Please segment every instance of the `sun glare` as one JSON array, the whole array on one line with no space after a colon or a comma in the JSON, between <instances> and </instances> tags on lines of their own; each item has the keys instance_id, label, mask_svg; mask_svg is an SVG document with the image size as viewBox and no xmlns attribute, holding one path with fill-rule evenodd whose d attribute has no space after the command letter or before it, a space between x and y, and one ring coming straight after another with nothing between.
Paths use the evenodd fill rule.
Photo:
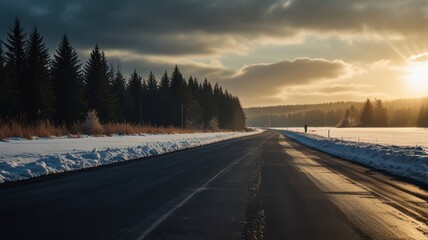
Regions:
<instances>
[{"instance_id":1,"label":"sun glare","mask_svg":"<svg viewBox=\"0 0 428 240\"><path fill-rule=\"evenodd\" d=\"M407 83L413 88L419 92L428 92L428 62L414 62L409 65L406 70L407 71L406 80L407 78Z\"/></svg>"}]
</instances>

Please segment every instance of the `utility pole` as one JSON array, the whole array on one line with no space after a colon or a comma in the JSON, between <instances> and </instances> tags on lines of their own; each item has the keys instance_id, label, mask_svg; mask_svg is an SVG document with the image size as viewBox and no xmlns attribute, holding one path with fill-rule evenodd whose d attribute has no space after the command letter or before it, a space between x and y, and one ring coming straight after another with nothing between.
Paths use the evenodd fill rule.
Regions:
<instances>
[{"instance_id":1,"label":"utility pole","mask_svg":"<svg viewBox=\"0 0 428 240\"><path fill-rule=\"evenodd\" d=\"M139 109L139 121L141 126L142 120L142 101L141 103L142 99L140 94Z\"/></svg>"}]
</instances>

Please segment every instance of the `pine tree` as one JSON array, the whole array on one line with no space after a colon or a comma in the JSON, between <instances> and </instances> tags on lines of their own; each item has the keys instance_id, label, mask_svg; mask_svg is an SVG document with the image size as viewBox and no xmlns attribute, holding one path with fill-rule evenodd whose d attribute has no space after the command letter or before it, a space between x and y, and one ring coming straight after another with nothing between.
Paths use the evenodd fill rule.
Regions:
<instances>
[{"instance_id":1,"label":"pine tree","mask_svg":"<svg viewBox=\"0 0 428 240\"><path fill-rule=\"evenodd\" d=\"M185 88L184 101L184 127L186 128L195 129L199 129L203 128L202 115L202 110L195 96L195 95L199 94L197 92L198 89L197 80L196 83L192 76L190 76L188 81L184 88Z\"/></svg>"},{"instance_id":2,"label":"pine tree","mask_svg":"<svg viewBox=\"0 0 428 240\"><path fill-rule=\"evenodd\" d=\"M343 118L339 123L337 126L338 127L349 127L350 125L350 112L349 108L347 108L345 114Z\"/></svg>"},{"instance_id":3,"label":"pine tree","mask_svg":"<svg viewBox=\"0 0 428 240\"><path fill-rule=\"evenodd\" d=\"M8 101L7 96L8 98L8 93L7 89L8 87L8 83L6 77L6 72L4 55L1 40L0 42L0 119L1 117L5 117L8 113L7 108L8 110Z\"/></svg>"},{"instance_id":4,"label":"pine tree","mask_svg":"<svg viewBox=\"0 0 428 240\"><path fill-rule=\"evenodd\" d=\"M227 126L227 111L228 109L227 104L222 88L216 83L214 87L214 98L216 103L218 107L218 117L219 127L223 129L229 128Z\"/></svg>"},{"instance_id":5,"label":"pine tree","mask_svg":"<svg viewBox=\"0 0 428 240\"><path fill-rule=\"evenodd\" d=\"M377 127L386 127L388 123L388 119L387 110L383 105L381 100L376 100L376 103L374 111L374 126Z\"/></svg>"},{"instance_id":6,"label":"pine tree","mask_svg":"<svg viewBox=\"0 0 428 240\"><path fill-rule=\"evenodd\" d=\"M233 97L232 99L233 111L234 112L232 124L232 129L235 130L245 130L246 120L245 114L243 110L240 102L238 98L237 97Z\"/></svg>"},{"instance_id":7,"label":"pine tree","mask_svg":"<svg viewBox=\"0 0 428 240\"><path fill-rule=\"evenodd\" d=\"M194 77L190 76L188 81L188 85L187 85L189 90L194 98L197 99L198 99L199 91L199 86L197 78L192 78Z\"/></svg>"},{"instance_id":8,"label":"pine tree","mask_svg":"<svg viewBox=\"0 0 428 240\"><path fill-rule=\"evenodd\" d=\"M171 110L170 91L169 92L170 86L170 80L168 75L166 71L165 71L161 79L159 86L159 92L158 90L159 96L159 105L162 110L159 115L159 124L166 126L171 124L170 118L171 114L170 115Z\"/></svg>"},{"instance_id":9,"label":"pine tree","mask_svg":"<svg viewBox=\"0 0 428 240\"><path fill-rule=\"evenodd\" d=\"M54 104L55 99L49 69L48 67L50 62L49 58L48 50L43 42L43 38L39 33L35 26L30 35L25 51L26 56L24 64L25 68L24 75L25 73L25 88L22 88L22 94L21 98L27 117L27 119L31 121L43 119L48 119L52 117L55 111Z\"/></svg>"},{"instance_id":10,"label":"pine tree","mask_svg":"<svg viewBox=\"0 0 428 240\"><path fill-rule=\"evenodd\" d=\"M155 76L152 71L150 71L147 82L147 103L148 119L147 119L149 124L152 124L157 125L158 120L159 118L158 114L159 110L157 107L158 99L158 84Z\"/></svg>"},{"instance_id":11,"label":"pine tree","mask_svg":"<svg viewBox=\"0 0 428 240\"><path fill-rule=\"evenodd\" d=\"M114 76L113 85L113 91L115 95L116 99L116 105L117 113L119 121L124 122L129 114L129 97L128 93L126 89L126 79L124 78L120 68L119 64L117 64Z\"/></svg>"},{"instance_id":12,"label":"pine tree","mask_svg":"<svg viewBox=\"0 0 428 240\"><path fill-rule=\"evenodd\" d=\"M184 103L185 81L181 73L176 65L170 79L170 96L171 106L170 104L171 110L170 108L171 120L172 124L177 127L182 125L182 120L181 111Z\"/></svg>"},{"instance_id":13,"label":"pine tree","mask_svg":"<svg viewBox=\"0 0 428 240\"><path fill-rule=\"evenodd\" d=\"M224 122L223 123L222 128L229 129L233 129L233 124L234 109L232 105L233 97L226 89L224 93L224 98L222 102L223 115L222 117Z\"/></svg>"},{"instance_id":14,"label":"pine tree","mask_svg":"<svg viewBox=\"0 0 428 240\"><path fill-rule=\"evenodd\" d=\"M142 77L137 74L136 70L134 70L129 80L127 89L130 97L130 114L129 119L131 122L138 123L142 124L142 92L143 88L142 81Z\"/></svg>"},{"instance_id":15,"label":"pine tree","mask_svg":"<svg viewBox=\"0 0 428 240\"><path fill-rule=\"evenodd\" d=\"M149 115L151 114L149 111L149 104L148 87L147 82L143 77L142 84L142 122L146 124L149 122Z\"/></svg>"},{"instance_id":16,"label":"pine tree","mask_svg":"<svg viewBox=\"0 0 428 240\"><path fill-rule=\"evenodd\" d=\"M369 127L373 125L374 121L374 113L373 106L370 100L368 99L367 99L364 104L362 109L360 113L360 125L364 127Z\"/></svg>"},{"instance_id":17,"label":"pine tree","mask_svg":"<svg viewBox=\"0 0 428 240\"><path fill-rule=\"evenodd\" d=\"M24 50L25 44L25 35L20 23L19 19L16 19L13 28L10 29L5 45L6 47L5 59L6 71L6 77L3 88L5 93L2 112L9 116L14 117L18 115L24 114L22 107L25 103L22 103L20 98L22 97L21 89L25 87L24 80L24 66L25 54Z\"/></svg>"},{"instance_id":18,"label":"pine tree","mask_svg":"<svg viewBox=\"0 0 428 240\"><path fill-rule=\"evenodd\" d=\"M115 118L114 113L114 98L112 86L110 85L109 68L108 63L103 52L99 50L98 44L92 51L89 59L86 64L84 68L84 82L85 86L86 98L88 102L88 108L96 110L100 119L105 122L106 121L110 121Z\"/></svg>"},{"instance_id":19,"label":"pine tree","mask_svg":"<svg viewBox=\"0 0 428 240\"><path fill-rule=\"evenodd\" d=\"M56 95L55 108L55 119L60 122L65 121L68 125L74 121L83 119L86 112L86 106L84 96L84 87L80 69L81 65L79 62L78 56L74 48L73 48L66 35L64 35L54 57L51 68L54 91Z\"/></svg>"},{"instance_id":20,"label":"pine tree","mask_svg":"<svg viewBox=\"0 0 428 240\"><path fill-rule=\"evenodd\" d=\"M214 129L218 128L218 107L214 97L213 89L211 85L208 81L209 80L205 79L204 83L203 83L199 100L201 106L203 111L203 120L205 128L210 129Z\"/></svg>"}]
</instances>

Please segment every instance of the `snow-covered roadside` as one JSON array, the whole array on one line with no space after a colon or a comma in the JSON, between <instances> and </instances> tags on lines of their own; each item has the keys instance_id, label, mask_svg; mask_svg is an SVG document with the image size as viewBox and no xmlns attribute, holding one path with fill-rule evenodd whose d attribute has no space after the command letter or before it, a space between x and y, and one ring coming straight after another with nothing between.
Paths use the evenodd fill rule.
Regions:
<instances>
[{"instance_id":1,"label":"snow-covered roadside","mask_svg":"<svg viewBox=\"0 0 428 240\"><path fill-rule=\"evenodd\" d=\"M21 180L39 176L93 167L133 159L158 155L209 144L230 139L261 133L261 129L251 132L230 132L156 135L134 136L92 137L80 138L76 139L72 138L45 139L31 140L11 139L4 141L0 141L0 183Z\"/></svg>"},{"instance_id":2,"label":"snow-covered roadside","mask_svg":"<svg viewBox=\"0 0 428 240\"><path fill-rule=\"evenodd\" d=\"M310 134L306 134L287 131L281 131L287 136L307 146L339 157L351 161L355 162L394 174L428 184L428 154L422 147L408 147L389 145L383 145L345 141L337 139L331 139L324 137Z\"/></svg>"}]
</instances>

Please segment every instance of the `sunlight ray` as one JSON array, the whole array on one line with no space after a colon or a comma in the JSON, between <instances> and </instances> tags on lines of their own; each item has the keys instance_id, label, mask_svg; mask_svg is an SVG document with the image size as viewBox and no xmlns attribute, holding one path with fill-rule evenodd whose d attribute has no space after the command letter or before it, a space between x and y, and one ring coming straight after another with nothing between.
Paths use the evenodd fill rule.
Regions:
<instances>
[{"instance_id":1,"label":"sunlight ray","mask_svg":"<svg viewBox=\"0 0 428 240\"><path fill-rule=\"evenodd\" d=\"M414 54L405 41L402 41L402 44L404 48L407 52L408 56L410 56L414 55Z\"/></svg>"},{"instance_id":2,"label":"sunlight ray","mask_svg":"<svg viewBox=\"0 0 428 240\"><path fill-rule=\"evenodd\" d=\"M381 37L390 48L396 53L397 53L402 60L407 63L409 62L408 57L407 57L394 45L389 37L375 30L374 32Z\"/></svg>"},{"instance_id":3,"label":"sunlight ray","mask_svg":"<svg viewBox=\"0 0 428 240\"><path fill-rule=\"evenodd\" d=\"M418 52L419 53L423 51L420 51L420 50L416 44L416 41L415 43L414 38L411 39L412 43L413 46L417 53Z\"/></svg>"}]
</instances>

